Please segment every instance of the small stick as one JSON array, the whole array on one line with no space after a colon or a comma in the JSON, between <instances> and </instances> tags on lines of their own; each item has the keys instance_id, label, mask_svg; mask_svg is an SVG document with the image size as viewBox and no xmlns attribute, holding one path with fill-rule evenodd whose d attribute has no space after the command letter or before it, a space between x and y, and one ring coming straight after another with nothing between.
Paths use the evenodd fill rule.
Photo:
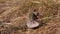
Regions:
<instances>
[{"instance_id":1,"label":"small stick","mask_svg":"<svg viewBox=\"0 0 60 34\"><path fill-rule=\"evenodd\" d=\"M37 20L43 20L48 18L52 18L54 16L49 16L51 17L47 17L40 19ZM59 15L54 15L57 17L59 17Z\"/></svg>"}]
</instances>

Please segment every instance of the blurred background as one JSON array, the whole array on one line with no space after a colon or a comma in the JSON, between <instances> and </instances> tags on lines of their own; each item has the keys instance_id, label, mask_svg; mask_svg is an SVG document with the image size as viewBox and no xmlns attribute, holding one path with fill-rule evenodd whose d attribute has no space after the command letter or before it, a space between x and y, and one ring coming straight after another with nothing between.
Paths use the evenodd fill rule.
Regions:
<instances>
[{"instance_id":1,"label":"blurred background","mask_svg":"<svg viewBox=\"0 0 60 34\"><path fill-rule=\"evenodd\" d=\"M60 0L0 0L0 34L60 34ZM38 21L40 21L38 22L43 24L40 24L40 26L38 28L34 29L27 29L29 28L25 29L24 24L25 22L26 24L26 18L24 18L22 17L29 15L27 14L33 11L33 10L37 10L37 11L39 14L40 15ZM8 23L8 24L7 25L7 23Z\"/></svg>"}]
</instances>

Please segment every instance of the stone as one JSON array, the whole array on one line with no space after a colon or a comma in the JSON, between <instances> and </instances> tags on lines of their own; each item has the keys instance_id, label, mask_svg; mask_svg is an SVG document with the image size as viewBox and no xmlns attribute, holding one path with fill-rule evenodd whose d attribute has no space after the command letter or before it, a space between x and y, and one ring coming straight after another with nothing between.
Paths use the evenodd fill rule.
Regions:
<instances>
[{"instance_id":1,"label":"stone","mask_svg":"<svg viewBox=\"0 0 60 34\"><path fill-rule=\"evenodd\" d=\"M26 24L28 28L34 28L39 26L40 24L36 21L28 21Z\"/></svg>"}]
</instances>

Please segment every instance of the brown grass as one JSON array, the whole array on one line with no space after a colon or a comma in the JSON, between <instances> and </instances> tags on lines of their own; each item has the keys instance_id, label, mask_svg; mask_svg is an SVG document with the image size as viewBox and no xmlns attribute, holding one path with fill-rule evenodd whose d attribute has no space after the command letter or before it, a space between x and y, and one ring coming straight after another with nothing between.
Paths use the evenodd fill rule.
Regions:
<instances>
[{"instance_id":1,"label":"brown grass","mask_svg":"<svg viewBox=\"0 0 60 34\"><path fill-rule=\"evenodd\" d=\"M0 0L0 34L60 34L60 0ZM32 12L35 8L37 11L38 13L39 11L39 15L40 15L38 20L40 24L40 26L38 28L34 29L27 29L29 28L25 29L24 25L26 22L26 18L21 18L28 15L28 13ZM2 23L11 23L11 25L7 25ZM31 1L36 1L41 3L35 3Z\"/></svg>"}]
</instances>

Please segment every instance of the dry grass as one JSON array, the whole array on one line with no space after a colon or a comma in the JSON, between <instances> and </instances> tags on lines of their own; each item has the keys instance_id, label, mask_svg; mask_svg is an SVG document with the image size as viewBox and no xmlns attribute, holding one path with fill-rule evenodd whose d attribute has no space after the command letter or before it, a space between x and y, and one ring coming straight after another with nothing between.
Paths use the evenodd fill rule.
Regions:
<instances>
[{"instance_id":1,"label":"dry grass","mask_svg":"<svg viewBox=\"0 0 60 34\"><path fill-rule=\"evenodd\" d=\"M0 34L60 34L60 0L0 0ZM27 29L29 28L25 29L25 27L23 27L26 22L26 18L21 18L28 15L28 13L32 12L35 8L37 11L38 13L39 11L40 16L38 20L40 24L40 26L38 28L34 29ZM12 23L10 25L2 24L4 23Z\"/></svg>"}]
</instances>

